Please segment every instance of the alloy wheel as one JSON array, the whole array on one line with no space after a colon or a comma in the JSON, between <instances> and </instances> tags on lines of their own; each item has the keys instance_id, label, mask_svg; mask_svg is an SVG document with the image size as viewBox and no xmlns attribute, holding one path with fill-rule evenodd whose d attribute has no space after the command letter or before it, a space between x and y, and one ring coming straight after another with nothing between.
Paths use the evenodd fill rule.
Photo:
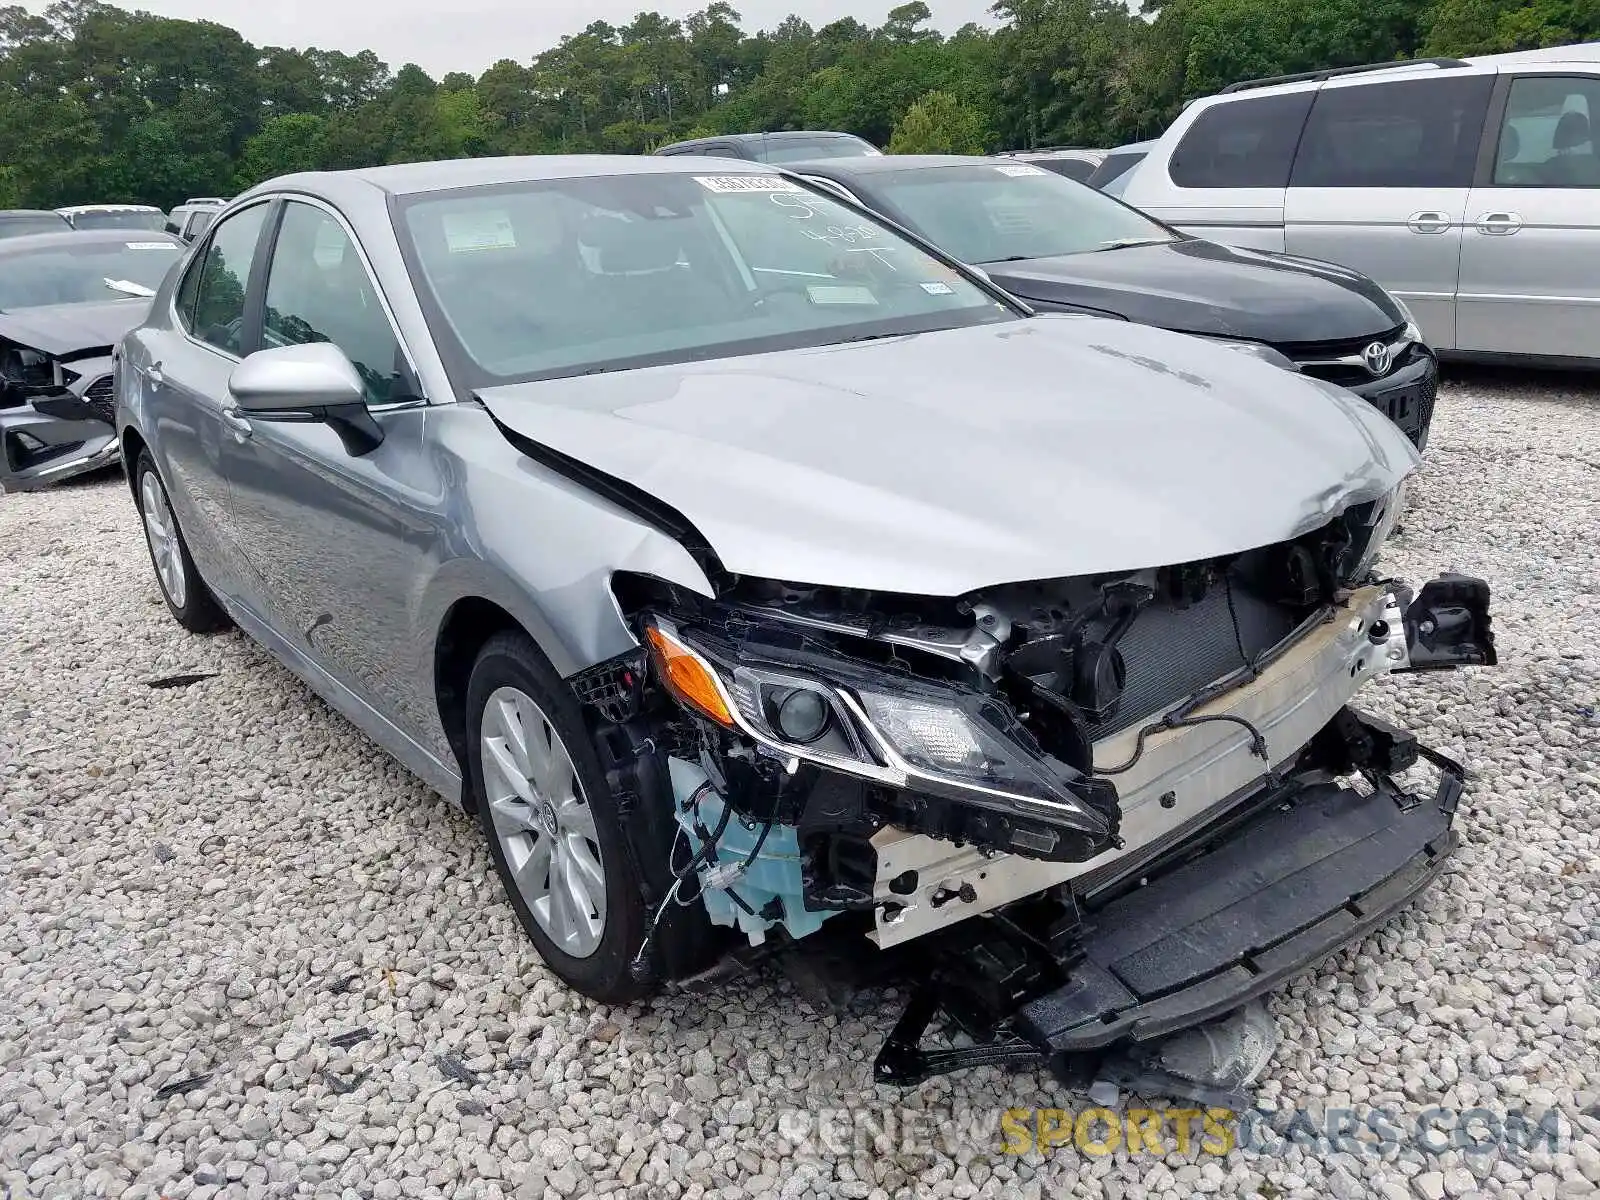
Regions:
<instances>
[{"instance_id":1,"label":"alloy wheel","mask_svg":"<svg viewBox=\"0 0 1600 1200\"><path fill-rule=\"evenodd\" d=\"M187 599L187 582L176 524L161 483L152 469L143 474L140 486L140 507L156 570L162 587L173 606L183 610Z\"/></svg>"},{"instance_id":2,"label":"alloy wheel","mask_svg":"<svg viewBox=\"0 0 1600 1200\"><path fill-rule=\"evenodd\" d=\"M545 712L527 694L512 686L496 688L486 703L481 724L480 748L485 794L496 835L520 896L540 928L562 952L575 958L587 958L599 947L606 921L606 880L593 812L584 795L570 754Z\"/></svg>"}]
</instances>

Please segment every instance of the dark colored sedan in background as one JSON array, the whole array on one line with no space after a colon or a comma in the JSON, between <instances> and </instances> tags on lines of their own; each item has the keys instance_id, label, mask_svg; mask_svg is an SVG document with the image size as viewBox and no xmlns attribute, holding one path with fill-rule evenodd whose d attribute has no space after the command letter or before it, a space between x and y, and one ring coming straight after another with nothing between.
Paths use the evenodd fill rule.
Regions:
<instances>
[{"instance_id":1,"label":"dark colored sedan in background","mask_svg":"<svg viewBox=\"0 0 1600 1200\"><path fill-rule=\"evenodd\" d=\"M1116 317L1211 339L1357 392L1396 422L1420 449L1425 447L1436 394L1438 364L1403 303L1366 276L1332 264L1222 245L1184 235L1110 197L1034 165L1005 158L903 155L821 160L789 166L790 170L905 226L960 260L983 267L997 284L1039 309Z\"/></svg>"}]
</instances>

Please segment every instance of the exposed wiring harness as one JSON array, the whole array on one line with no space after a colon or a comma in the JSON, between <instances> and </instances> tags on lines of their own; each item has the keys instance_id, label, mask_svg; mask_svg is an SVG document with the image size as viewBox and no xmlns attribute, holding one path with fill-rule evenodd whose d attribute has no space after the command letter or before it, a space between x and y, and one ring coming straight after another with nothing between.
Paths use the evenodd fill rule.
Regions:
<instances>
[{"instance_id":1,"label":"exposed wiring harness","mask_svg":"<svg viewBox=\"0 0 1600 1200\"><path fill-rule=\"evenodd\" d=\"M1145 751L1147 737L1162 731L1220 722L1233 723L1243 727L1251 736L1250 752L1270 764L1270 753L1264 736L1256 726L1245 718L1230 714L1213 714L1198 716L1187 716L1180 710L1140 728L1133 754L1118 766L1097 769L1096 775L1113 776L1130 771L1141 759Z\"/></svg>"},{"instance_id":2,"label":"exposed wiring harness","mask_svg":"<svg viewBox=\"0 0 1600 1200\"><path fill-rule=\"evenodd\" d=\"M748 853L740 862L719 866L716 859L717 846L731 818L733 810L724 800L721 815L714 829L708 829L699 819L699 806L703 793L714 790L709 781L704 781L681 807L685 813L693 809L696 834L701 839L701 845L681 868L673 864L680 838L685 834L680 824L669 852L669 868L675 879L649 921L645 936L629 967L630 975L637 979L647 978L650 971L648 956L661 921L669 906L688 907L702 897L706 888L725 890L731 900L752 917L758 915L731 886L742 877L759 855L776 821L780 798L775 796L772 810ZM699 880L701 889L685 900L679 891L702 865L710 868L705 877Z\"/></svg>"},{"instance_id":3,"label":"exposed wiring harness","mask_svg":"<svg viewBox=\"0 0 1600 1200\"><path fill-rule=\"evenodd\" d=\"M1149 723L1139 730L1134 750L1128 759L1116 766L1097 769L1095 775L1114 776L1128 772L1142 759L1148 738L1158 732L1219 722L1237 724L1249 733L1251 753L1266 763L1268 783L1276 783L1279 775L1272 767L1270 752L1265 736L1256 725L1244 718L1233 714L1192 715L1195 709L1222 694L1222 689L1208 689L1195 695L1187 702L1159 720ZM1246 650L1234 597L1231 578L1224 572L1223 583L1236 646L1242 663L1240 675L1251 681L1260 679L1265 663L1272 658L1270 652L1252 657Z\"/></svg>"}]
</instances>

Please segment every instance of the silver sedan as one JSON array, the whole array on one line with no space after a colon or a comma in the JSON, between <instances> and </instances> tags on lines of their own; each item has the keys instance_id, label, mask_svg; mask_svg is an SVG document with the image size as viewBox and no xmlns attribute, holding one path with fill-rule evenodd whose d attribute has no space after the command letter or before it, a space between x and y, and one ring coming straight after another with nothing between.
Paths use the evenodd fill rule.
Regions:
<instances>
[{"instance_id":1,"label":"silver sedan","mask_svg":"<svg viewBox=\"0 0 1600 1200\"><path fill-rule=\"evenodd\" d=\"M477 815L513 907L550 967L582 993L614 1003L707 969L739 941L760 947L823 936L929 947L925 963L1015 962L1004 1005L976 1010L1022 1054L1062 1055L1138 1035L1159 1003L1168 1029L1202 1020L1283 977L1219 969L1276 943L1282 970L1328 953L1322 917L1335 945L1383 917L1435 874L1453 846L1454 773L1432 801L1401 804L1387 774L1417 757L1410 735L1368 727L1343 707L1368 680L1391 671L1493 662L1484 586L1449 578L1416 594L1372 571L1417 453L1393 425L1351 394L1197 339L1117 321L1034 315L990 282L856 207L757 164L661 157L476 160L283 178L231 201L122 346L117 425L163 596L188 630L241 626L416 774ZM1076 926L1066 918L1134 872L1195 902ZM1105 930L1178 938L1193 951L1121 972ZM906 1057L904 1044L879 1075L907 1081L959 1063ZM1200 928L1226 895L1254 898L1222 938ZM1205 900L1189 851L1227 843L1231 857L1209 859ZM1328 782L1354 768L1376 781L1363 793ZM1382 835L1385 854L1329 853ZM1241 805L1271 826L1242 834ZM1350 896L1378 896L1354 922Z\"/></svg>"}]
</instances>

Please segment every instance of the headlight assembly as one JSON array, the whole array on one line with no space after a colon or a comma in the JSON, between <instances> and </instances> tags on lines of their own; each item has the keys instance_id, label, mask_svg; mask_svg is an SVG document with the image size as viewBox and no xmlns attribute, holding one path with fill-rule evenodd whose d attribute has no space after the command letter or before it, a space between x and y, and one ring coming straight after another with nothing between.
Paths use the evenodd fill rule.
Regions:
<instances>
[{"instance_id":1,"label":"headlight assembly","mask_svg":"<svg viewBox=\"0 0 1600 1200\"><path fill-rule=\"evenodd\" d=\"M1380 500L1374 510L1367 542L1354 577L1363 579L1374 567L1384 545L1398 524L1404 509L1408 480L1403 480L1389 495Z\"/></svg>"},{"instance_id":2,"label":"headlight assembly","mask_svg":"<svg viewBox=\"0 0 1600 1200\"><path fill-rule=\"evenodd\" d=\"M1409 307L1405 302L1390 292L1389 296L1404 317L1405 326L1402 336L1407 342L1422 343L1424 339L1419 325Z\"/></svg>"},{"instance_id":3,"label":"headlight assembly","mask_svg":"<svg viewBox=\"0 0 1600 1200\"><path fill-rule=\"evenodd\" d=\"M662 618L651 617L644 632L659 677L680 704L723 727L743 734L783 759L803 761L892 787L933 794L1019 817L1050 822L1096 836L1110 835L1110 821L1075 795L1072 786L1084 778L1069 765L1041 756L1014 735L1022 732L1005 708L984 695L907 680L851 662L825 673L741 660L731 648L720 648Z\"/></svg>"}]
</instances>

